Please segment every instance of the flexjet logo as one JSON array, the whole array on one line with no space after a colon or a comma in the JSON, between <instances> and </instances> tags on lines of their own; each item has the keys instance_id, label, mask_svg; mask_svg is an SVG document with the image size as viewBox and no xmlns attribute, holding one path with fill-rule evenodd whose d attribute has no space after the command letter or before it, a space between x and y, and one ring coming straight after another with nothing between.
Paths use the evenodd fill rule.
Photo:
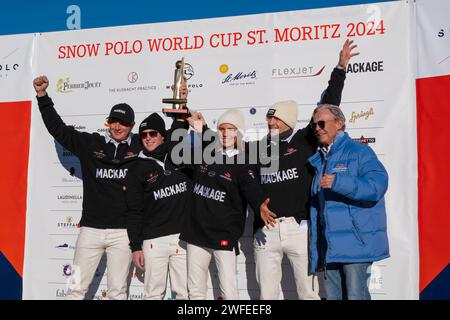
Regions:
<instances>
[{"instance_id":1,"label":"flexjet logo","mask_svg":"<svg viewBox=\"0 0 450 320\"><path fill-rule=\"evenodd\" d=\"M60 78L56 83L57 90L56 91L60 93L69 93L74 91L75 90L81 90L79 89L87 90L95 88L100 88L101 86L101 82L83 81L85 82L75 83L71 83L70 78L68 77L66 78Z\"/></svg>"},{"instance_id":2,"label":"flexjet logo","mask_svg":"<svg viewBox=\"0 0 450 320\"><path fill-rule=\"evenodd\" d=\"M357 73L378 72L383 72L384 70L383 61L373 61L369 62L360 62L350 63L347 68L347 73Z\"/></svg>"},{"instance_id":3,"label":"flexjet logo","mask_svg":"<svg viewBox=\"0 0 450 320\"><path fill-rule=\"evenodd\" d=\"M314 77L319 76L323 71L325 69L325 65L320 67L310 66L292 66L274 67L272 70L272 79L296 78Z\"/></svg>"}]
</instances>

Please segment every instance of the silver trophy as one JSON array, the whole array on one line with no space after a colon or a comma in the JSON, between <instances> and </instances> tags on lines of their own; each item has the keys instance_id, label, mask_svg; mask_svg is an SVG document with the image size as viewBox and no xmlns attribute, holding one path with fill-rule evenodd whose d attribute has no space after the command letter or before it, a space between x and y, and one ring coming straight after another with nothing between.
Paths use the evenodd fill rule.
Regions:
<instances>
[{"instance_id":1,"label":"silver trophy","mask_svg":"<svg viewBox=\"0 0 450 320\"><path fill-rule=\"evenodd\" d=\"M184 60L184 56L181 60L177 61L175 65L176 68L174 73L173 98L166 98L162 99L162 103L172 104L172 108L163 108L162 111L164 113L168 116L175 117L185 117L189 116L189 111L186 106L187 102L187 98L181 98L181 94L180 90L182 82L184 75L184 69L185 65Z\"/></svg>"}]
</instances>

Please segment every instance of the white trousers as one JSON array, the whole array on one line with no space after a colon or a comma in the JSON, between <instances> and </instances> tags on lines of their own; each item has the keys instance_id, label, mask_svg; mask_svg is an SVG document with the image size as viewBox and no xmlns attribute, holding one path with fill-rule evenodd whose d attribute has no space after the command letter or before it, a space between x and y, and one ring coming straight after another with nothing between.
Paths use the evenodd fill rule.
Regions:
<instances>
[{"instance_id":1,"label":"white trousers","mask_svg":"<svg viewBox=\"0 0 450 320\"><path fill-rule=\"evenodd\" d=\"M129 245L129 241L126 229L101 229L86 227L81 227L79 235L77 239L71 278L66 299L73 300L80 300L84 299L95 273L102 256L106 251L107 261L107 295L106 299L123 300L127 300L127 282L131 261L131 251Z\"/></svg>"},{"instance_id":2,"label":"white trousers","mask_svg":"<svg viewBox=\"0 0 450 320\"><path fill-rule=\"evenodd\" d=\"M205 300L207 297L207 286L209 266L212 257L214 256L215 263L217 268L220 287L220 296L226 300L238 300L239 296L237 283L236 268L237 259L234 251L219 250L215 250L208 248L201 247L191 244L187 244L188 282L189 298L192 300Z\"/></svg>"},{"instance_id":3,"label":"white trousers","mask_svg":"<svg viewBox=\"0 0 450 320\"><path fill-rule=\"evenodd\" d=\"M144 299L149 300L160 300L164 298L166 291L167 281L168 275L170 280L170 285L173 299L184 300L188 300L187 282L186 244L179 239L179 234L175 234L143 241L143 248L145 263L144 294Z\"/></svg>"},{"instance_id":4,"label":"white trousers","mask_svg":"<svg viewBox=\"0 0 450 320\"><path fill-rule=\"evenodd\" d=\"M280 299L281 295L282 263L283 255L286 254L293 270L296 288L299 299L304 300L320 300L319 294L318 279L308 272L308 229L306 221L302 221L301 226L297 223L294 217L281 217L276 219L275 227L264 227L260 229L255 233L254 242L254 251L256 267L256 275L257 281L260 287L260 300L267 300L269 299L274 300Z\"/></svg>"}]
</instances>

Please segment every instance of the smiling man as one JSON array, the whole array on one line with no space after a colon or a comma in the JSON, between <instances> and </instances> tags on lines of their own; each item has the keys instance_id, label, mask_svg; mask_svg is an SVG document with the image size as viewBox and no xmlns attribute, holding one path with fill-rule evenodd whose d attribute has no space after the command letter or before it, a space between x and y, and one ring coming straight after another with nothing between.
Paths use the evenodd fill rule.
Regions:
<instances>
[{"instance_id":1,"label":"smiling man","mask_svg":"<svg viewBox=\"0 0 450 320\"><path fill-rule=\"evenodd\" d=\"M383 165L369 146L351 139L345 131L345 117L340 108L334 105L324 104L314 110L311 126L319 142L319 150L308 159L315 171L311 189L310 234L311 271L325 270L324 287L327 300L370 300L371 296L367 288L373 262L389 257L389 250L384 195L388 186L388 175Z\"/></svg>"},{"instance_id":2,"label":"smiling man","mask_svg":"<svg viewBox=\"0 0 450 320\"><path fill-rule=\"evenodd\" d=\"M127 280L131 259L131 253L126 228L126 221L127 207L124 194L124 182L131 164L137 157L141 147L138 136L131 134L134 123L134 110L127 104L123 103L112 106L108 119L109 129L104 136L97 133L79 132L72 127L66 125L56 111L52 100L46 93L49 83L47 77L43 76L34 79L33 85L36 92L39 108L46 128L56 141L79 158L83 175L83 207L80 225L80 232L77 240L72 271L72 279L76 280L69 289L66 299L83 299L93 278L101 258L106 252L107 260L107 299L127 299Z\"/></svg>"}]
</instances>

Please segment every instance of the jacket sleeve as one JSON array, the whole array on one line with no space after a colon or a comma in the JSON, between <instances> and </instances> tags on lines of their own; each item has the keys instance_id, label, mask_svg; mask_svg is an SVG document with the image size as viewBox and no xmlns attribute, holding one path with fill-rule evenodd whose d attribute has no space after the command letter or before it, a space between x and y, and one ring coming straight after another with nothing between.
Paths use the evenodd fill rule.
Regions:
<instances>
[{"instance_id":1,"label":"jacket sleeve","mask_svg":"<svg viewBox=\"0 0 450 320\"><path fill-rule=\"evenodd\" d=\"M126 182L126 198L128 210L127 215L127 232L130 242L130 247L133 252L142 250L142 242L143 244L142 234L144 210L144 190L143 183L137 175L136 166L133 166L127 175Z\"/></svg>"},{"instance_id":2,"label":"jacket sleeve","mask_svg":"<svg viewBox=\"0 0 450 320\"><path fill-rule=\"evenodd\" d=\"M92 138L92 134L78 131L72 126L67 126L56 111L52 99L48 95L41 97L37 97L39 108L45 125L48 131L62 146L76 155L79 156L81 151L85 148L85 146Z\"/></svg>"},{"instance_id":3,"label":"jacket sleeve","mask_svg":"<svg viewBox=\"0 0 450 320\"><path fill-rule=\"evenodd\" d=\"M257 169L259 169L255 166L246 165L242 167L242 172L239 173L239 186L245 198L255 213L259 216L260 207L265 199Z\"/></svg>"},{"instance_id":4,"label":"jacket sleeve","mask_svg":"<svg viewBox=\"0 0 450 320\"><path fill-rule=\"evenodd\" d=\"M331 190L350 199L358 201L363 201L376 202L382 199L387 190L388 184L388 175L383 165L377 158L374 152L368 147L363 150L359 160L357 176L335 174L335 178Z\"/></svg>"},{"instance_id":5,"label":"jacket sleeve","mask_svg":"<svg viewBox=\"0 0 450 320\"><path fill-rule=\"evenodd\" d=\"M174 120L166 138L170 139L165 143L168 143L168 153L170 157L172 162L176 165L183 165L187 168L191 170L195 169L194 154L198 151L195 147L195 143L194 139L196 139L195 135L188 131L189 126L187 122L178 121ZM201 155L201 149L200 152Z\"/></svg>"},{"instance_id":6,"label":"jacket sleeve","mask_svg":"<svg viewBox=\"0 0 450 320\"><path fill-rule=\"evenodd\" d=\"M325 91L321 94L320 104L330 104L338 106L340 105L341 101L342 94L344 86L344 82L346 77L346 71L336 68L335 67L331 74L330 79L328 82L328 86Z\"/></svg>"}]
</instances>

